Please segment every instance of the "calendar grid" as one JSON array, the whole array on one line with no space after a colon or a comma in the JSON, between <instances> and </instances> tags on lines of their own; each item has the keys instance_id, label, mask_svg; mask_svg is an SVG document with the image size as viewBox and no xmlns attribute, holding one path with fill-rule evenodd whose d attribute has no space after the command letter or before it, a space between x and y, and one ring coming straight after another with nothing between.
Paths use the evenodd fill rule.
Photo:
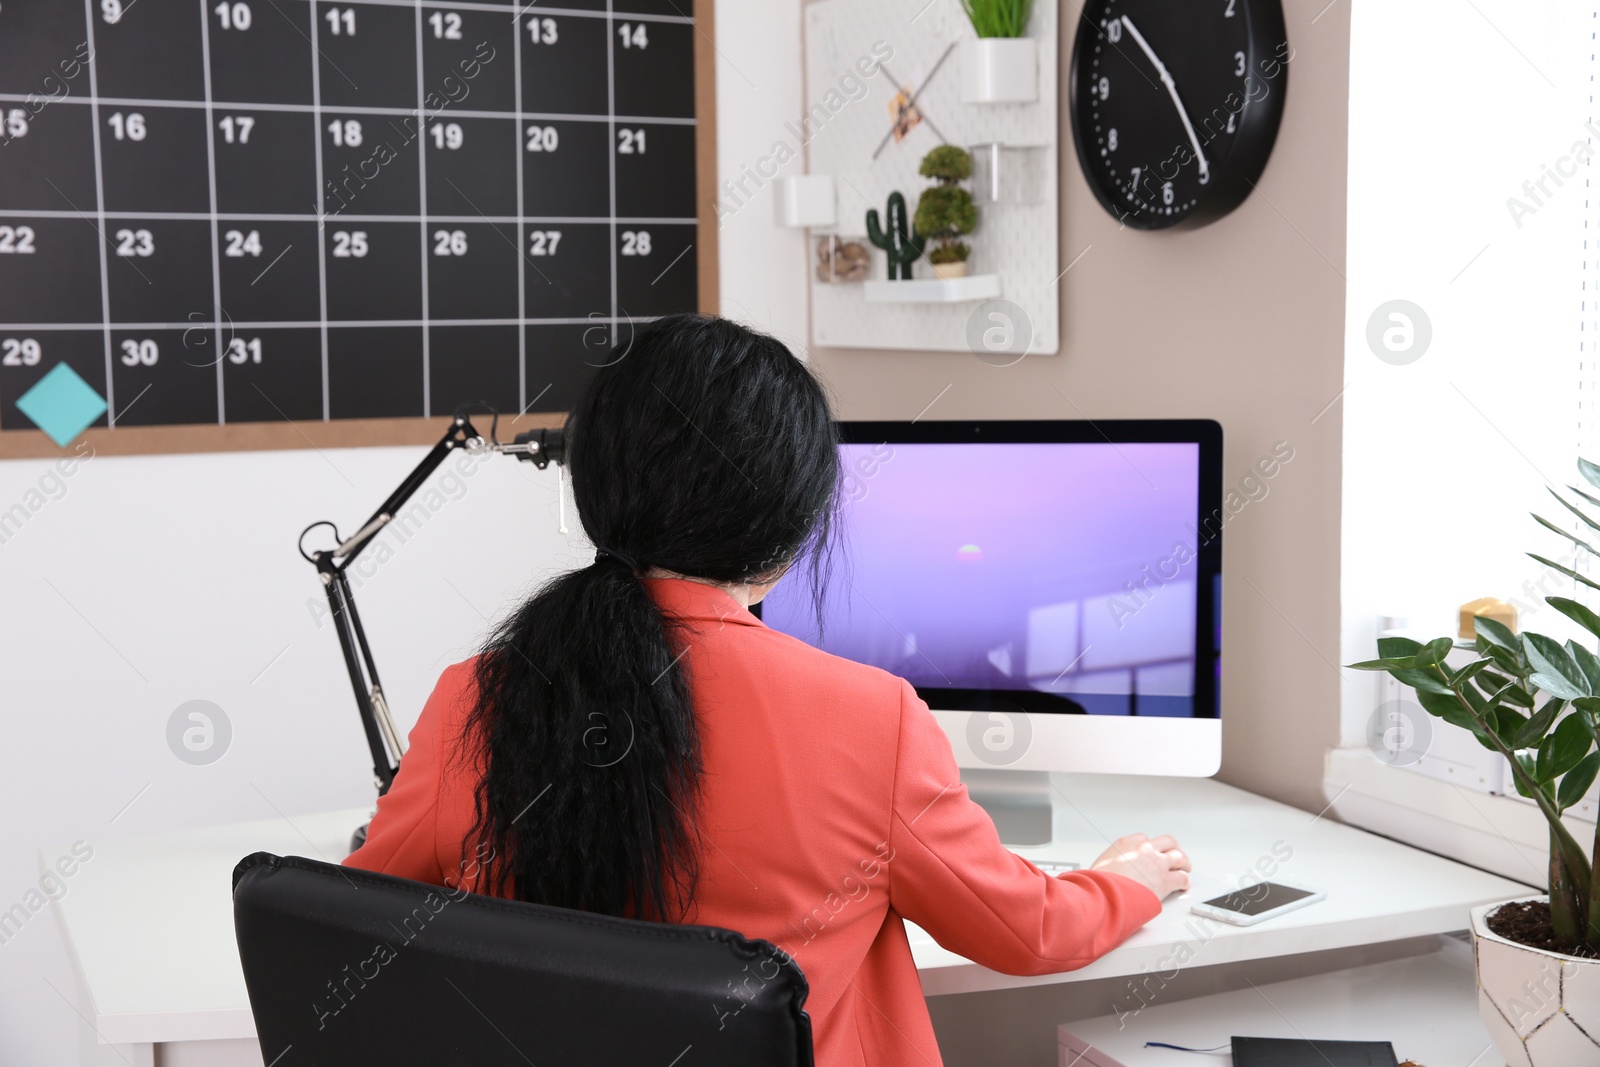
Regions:
<instances>
[{"instance_id":1,"label":"calendar grid","mask_svg":"<svg viewBox=\"0 0 1600 1067\"><path fill-rule=\"evenodd\" d=\"M518 110L513 132L516 166L517 246L517 294L519 319L526 319L526 261L522 253L522 221L526 216L523 155L524 147L523 136L527 121L522 111L523 96L522 91L522 34L515 31L512 35L513 51L513 92ZM518 329L518 418L529 406L527 388L527 330Z\"/></svg>"},{"instance_id":2,"label":"calendar grid","mask_svg":"<svg viewBox=\"0 0 1600 1067\"><path fill-rule=\"evenodd\" d=\"M213 321L219 323L213 332L217 420L219 425L226 425L225 386L223 368L223 348L221 278L218 250L219 225L217 215L219 207L217 195L214 111L212 107L210 46L209 42L210 28L207 14L208 0L196 0L199 7L202 46L201 50L205 99L207 161L213 304Z\"/></svg>"},{"instance_id":3,"label":"calendar grid","mask_svg":"<svg viewBox=\"0 0 1600 1067\"><path fill-rule=\"evenodd\" d=\"M152 107L203 110L207 108L206 102L139 98L102 97L95 101L66 97L57 102L71 106L86 106L93 102L116 107ZM215 109L294 113L308 113L314 110L313 105L263 103L219 100L210 105ZM522 117L546 121L610 123L613 116L595 114L528 111L521 113ZM416 114L416 108L343 105L337 109L341 114L385 116L404 116ZM696 125L697 119L682 117L627 115L616 115L615 122L689 126ZM508 111L486 111L450 108L447 113L452 117L508 119L513 115ZM0 93L0 103L26 103L31 99L28 94ZM427 113L430 119L446 112L441 109Z\"/></svg>"},{"instance_id":4,"label":"calendar grid","mask_svg":"<svg viewBox=\"0 0 1600 1067\"><path fill-rule=\"evenodd\" d=\"M289 329L314 329L324 325L331 329L350 328L369 328L389 326L421 327L422 319L340 320L266 320L257 322L232 320L214 321L116 323L115 328L120 331L157 331L182 327L189 330L210 331L219 327L242 330ZM462 326L568 325L602 326L652 321L659 316L591 316L559 318L465 318L434 321L435 325ZM84 325L72 323L9 323L0 329L7 332L84 331Z\"/></svg>"},{"instance_id":5,"label":"calendar grid","mask_svg":"<svg viewBox=\"0 0 1600 1067\"><path fill-rule=\"evenodd\" d=\"M111 334L111 316L109 300L109 267L105 235L106 219L100 124L100 111L95 66L92 59L86 64L90 87L92 136L98 242L98 261L102 316L101 315L104 354L104 372L107 427L114 427L116 415ZM92 0L84 0L86 39L92 58L95 44Z\"/></svg>"},{"instance_id":6,"label":"calendar grid","mask_svg":"<svg viewBox=\"0 0 1600 1067\"><path fill-rule=\"evenodd\" d=\"M612 13L614 0L606 0L607 87L608 99L607 105L609 141L613 150L608 155L609 181L610 249L610 314L616 318L619 309L617 247L617 176L616 159L617 145L615 57L616 39L615 35L616 25Z\"/></svg>"},{"instance_id":7,"label":"calendar grid","mask_svg":"<svg viewBox=\"0 0 1600 1067\"><path fill-rule=\"evenodd\" d=\"M323 139L323 113L321 103L321 78L318 41L320 32L320 21L313 16L310 20L309 42L311 49L310 61L315 150L314 155L316 189L311 203L317 207L317 223L319 303L319 341L321 404L321 416L324 421L331 420L331 406L329 364L328 295L326 259L328 253L326 229L322 224L323 199L325 183Z\"/></svg>"},{"instance_id":8,"label":"calendar grid","mask_svg":"<svg viewBox=\"0 0 1600 1067\"><path fill-rule=\"evenodd\" d=\"M587 0L582 8L442 0L86 0L79 6L0 4L0 120L27 112L22 134L0 121L0 431L37 426L16 401L61 365L107 403L98 425L136 427L434 417L481 398L503 412L567 410L624 325L699 308L696 76L696 25L665 0ZM31 67L45 42L85 40L84 79L41 108Z\"/></svg>"},{"instance_id":9,"label":"calendar grid","mask_svg":"<svg viewBox=\"0 0 1600 1067\"><path fill-rule=\"evenodd\" d=\"M466 0L423 0L422 7L461 11L469 10L490 13L505 14L512 5L477 2ZM541 5L536 9L540 15L604 19L609 16L606 12L580 8L546 7ZM618 12L634 19L667 23L692 24L693 18L689 16L641 11ZM363 5L378 6L411 7L415 0L362 0ZM525 14L534 9L534 0L519 1L515 5L518 15Z\"/></svg>"},{"instance_id":10,"label":"calendar grid","mask_svg":"<svg viewBox=\"0 0 1600 1067\"><path fill-rule=\"evenodd\" d=\"M610 221L610 215L549 217L509 215L500 216L480 215L436 215L429 216L431 222L464 223L509 223L524 222L557 224L568 223L601 223ZM329 216L316 214L268 213L260 212L238 213L216 212L219 221L248 221L258 219L270 219L276 221L325 222ZM211 212L150 212L116 211L107 213L110 218L129 220L209 220ZM43 218L80 219L84 217L80 210L0 210L0 214L17 218ZM698 220L692 217L620 217L614 220L621 224L695 225ZM414 222L416 215L361 215L360 220L368 222Z\"/></svg>"},{"instance_id":11,"label":"calendar grid","mask_svg":"<svg viewBox=\"0 0 1600 1067\"><path fill-rule=\"evenodd\" d=\"M431 416L430 345L429 319L431 294L429 286L429 265L427 128L423 116L427 111L425 65L423 51L423 17L421 0L416 0L415 5L418 136L417 143L420 194L419 201L419 239L420 243L422 331L422 368L421 383L424 417Z\"/></svg>"}]
</instances>

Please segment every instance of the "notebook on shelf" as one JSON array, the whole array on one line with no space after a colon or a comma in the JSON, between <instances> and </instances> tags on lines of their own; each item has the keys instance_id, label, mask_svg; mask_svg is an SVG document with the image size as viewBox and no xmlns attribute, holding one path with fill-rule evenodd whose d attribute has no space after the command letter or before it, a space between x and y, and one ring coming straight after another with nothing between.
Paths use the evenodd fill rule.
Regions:
<instances>
[{"instance_id":1,"label":"notebook on shelf","mask_svg":"<svg viewBox=\"0 0 1600 1067\"><path fill-rule=\"evenodd\" d=\"M1391 1043L1382 1041L1313 1040L1234 1036L1231 1043L1233 1067L1398 1067L1396 1056Z\"/></svg>"}]
</instances>

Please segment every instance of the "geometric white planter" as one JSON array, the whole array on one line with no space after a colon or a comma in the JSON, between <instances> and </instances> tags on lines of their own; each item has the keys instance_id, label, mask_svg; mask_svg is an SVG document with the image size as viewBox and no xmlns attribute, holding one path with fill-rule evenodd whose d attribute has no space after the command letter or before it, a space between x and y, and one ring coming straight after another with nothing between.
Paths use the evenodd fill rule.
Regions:
<instances>
[{"instance_id":1,"label":"geometric white planter","mask_svg":"<svg viewBox=\"0 0 1600 1067\"><path fill-rule=\"evenodd\" d=\"M1039 91L1037 43L1032 37L1014 38L978 38L967 42L965 47L962 97L963 103L1027 103L1037 100Z\"/></svg>"},{"instance_id":2,"label":"geometric white planter","mask_svg":"<svg viewBox=\"0 0 1600 1067\"><path fill-rule=\"evenodd\" d=\"M1554 954L1512 942L1489 931L1486 920L1501 904L1478 906L1471 914L1477 972L1479 1008L1483 1022L1508 1067L1593 1067L1600 1062L1600 961Z\"/></svg>"}]
</instances>

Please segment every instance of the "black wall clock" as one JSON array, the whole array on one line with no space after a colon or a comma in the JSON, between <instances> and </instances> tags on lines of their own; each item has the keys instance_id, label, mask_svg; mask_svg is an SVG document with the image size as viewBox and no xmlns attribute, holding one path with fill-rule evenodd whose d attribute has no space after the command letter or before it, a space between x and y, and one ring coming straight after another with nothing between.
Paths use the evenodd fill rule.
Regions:
<instances>
[{"instance_id":1,"label":"black wall clock","mask_svg":"<svg viewBox=\"0 0 1600 1067\"><path fill-rule=\"evenodd\" d=\"M1102 206L1129 226L1142 229L1204 226L1230 212L1249 195L1269 159L1283 112L1290 58L1281 0L1086 0L1078 25L1069 80L1072 127L1080 164Z\"/></svg>"}]
</instances>

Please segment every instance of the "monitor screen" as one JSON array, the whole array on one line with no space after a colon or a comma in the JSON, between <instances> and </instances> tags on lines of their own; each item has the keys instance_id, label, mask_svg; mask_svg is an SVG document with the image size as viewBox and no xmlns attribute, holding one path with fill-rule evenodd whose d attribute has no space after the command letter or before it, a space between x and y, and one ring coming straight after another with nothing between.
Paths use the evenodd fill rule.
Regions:
<instances>
[{"instance_id":1,"label":"monitor screen","mask_svg":"<svg viewBox=\"0 0 1600 1067\"><path fill-rule=\"evenodd\" d=\"M1104 435L1085 423L846 424L837 546L820 620L802 567L779 583L761 605L765 624L841 656L883 668L912 682L935 710L999 708L1107 715L1208 717L1216 715L1216 618L1220 516L1213 499L1219 478L1206 476L1221 445L1213 423L1103 423Z\"/></svg>"}]
</instances>

